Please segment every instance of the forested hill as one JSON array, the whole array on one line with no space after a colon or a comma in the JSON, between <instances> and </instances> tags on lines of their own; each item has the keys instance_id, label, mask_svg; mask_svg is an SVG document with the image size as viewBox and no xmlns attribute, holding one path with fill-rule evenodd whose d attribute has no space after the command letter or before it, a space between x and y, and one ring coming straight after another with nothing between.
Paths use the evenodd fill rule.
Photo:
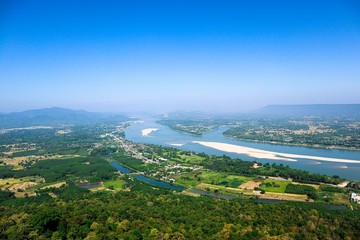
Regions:
<instances>
[{"instance_id":1,"label":"forested hill","mask_svg":"<svg viewBox=\"0 0 360 240\"><path fill-rule=\"evenodd\" d=\"M282 116L289 117L287 116L302 117L308 116L323 117L335 117L356 118L360 118L360 104L313 104L311 105L269 105L258 110L253 112L253 114L265 115L272 116Z\"/></svg>"},{"instance_id":2,"label":"forested hill","mask_svg":"<svg viewBox=\"0 0 360 240\"><path fill-rule=\"evenodd\" d=\"M130 119L128 117L120 114L96 113L79 110L75 110L56 107L48 108L9 113L5 114L0 114L0 128L5 128L26 127L40 125L63 125L67 124L74 125L82 124L99 123L121 122Z\"/></svg>"}]
</instances>

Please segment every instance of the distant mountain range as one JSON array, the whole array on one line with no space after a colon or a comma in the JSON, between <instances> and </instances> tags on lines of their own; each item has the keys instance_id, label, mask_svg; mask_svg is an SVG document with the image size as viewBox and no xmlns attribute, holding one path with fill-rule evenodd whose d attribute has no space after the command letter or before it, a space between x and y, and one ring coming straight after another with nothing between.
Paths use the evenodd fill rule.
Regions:
<instances>
[{"instance_id":1,"label":"distant mountain range","mask_svg":"<svg viewBox=\"0 0 360 240\"><path fill-rule=\"evenodd\" d=\"M218 119L228 119L247 118L270 117L276 117L274 118L283 117L330 117L353 118L360 118L360 104L310 104L308 105L269 105L259 109L253 111L247 112L238 113L218 114L214 114L206 113L198 111L177 111L164 114L160 116L162 119L177 120L195 120Z\"/></svg>"},{"instance_id":2,"label":"distant mountain range","mask_svg":"<svg viewBox=\"0 0 360 240\"><path fill-rule=\"evenodd\" d=\"M75 110L56 107L48 108L9 113L0 113L0 128L10 128L36 126L74 125L102 123L115 123L130 120L130 118L121 114L99 113L89 112L81 110ZM335 117L360 118L360 104L316 104L312 105L270 105L246 114L239 114L238 117L243 116L248 116L284 117L304 117L308 116L321 117ZM164 114L161 118L183 120L190 119L197 119L228 118L233 118L238 115L231 114L219 116L196 111L192 112L180 111Z\"/></svg>"},{"instance_id":3,"label":"distant mountain range","mask_svg":"<svg viewBox=\"0 0 360 240\"><path fill-rule=\"evenodd\" d=\"M8 128L23 127L45 125L49 126L64 125L94 124L95 123L113 123L125 121L130 119L128 117L120 114L96 113L89 112L81 110L74 110L56 107L52 107L54 108L49 108L32 110L2 114L0 114L0 128Z\"/></svg>"},{"instance_id":4,"label":"distant mountain range","mask_svg":"<svg viewBox=\"0 0 360 240\"><path fill-rule=\"evenodd\" d=\"M251 113L256 114L272 116L288 116L305 117L305 116L334 117L360 118L360 104L315 104L311 105L269 105Z\"/></svg>"}]
</instances>

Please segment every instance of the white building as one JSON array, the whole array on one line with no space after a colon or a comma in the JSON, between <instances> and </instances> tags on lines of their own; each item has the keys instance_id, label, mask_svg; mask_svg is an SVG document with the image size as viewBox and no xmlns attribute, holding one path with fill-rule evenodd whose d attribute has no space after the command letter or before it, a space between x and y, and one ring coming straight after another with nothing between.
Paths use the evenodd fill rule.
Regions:
<instances>
[{"instance_id":1,"label":"white building","mask_svg":"<svg viewBox=\"0 0 360 240\"><path fill-rule=\"evenodd\" d=\"M351 193L351 200L355 202L360 203L360 195L358 195L355 193Z\"/></svg>"}]
</instances>

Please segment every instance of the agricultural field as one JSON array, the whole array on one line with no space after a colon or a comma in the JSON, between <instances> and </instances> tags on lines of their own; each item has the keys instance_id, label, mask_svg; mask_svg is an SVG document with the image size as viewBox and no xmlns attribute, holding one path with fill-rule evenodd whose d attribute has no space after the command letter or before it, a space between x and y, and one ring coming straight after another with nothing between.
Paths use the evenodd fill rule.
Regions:
<instances>
[{"instance_id":1,"label":"agricultural field","mask_svg":"<svg viewBox=\"0 0 360 240\"><path fill-rule=\"evenodd\" d=\"M306 185L298 184L288 184L286 187L285 191L286 193L299 194L307 194L316 192L316 189L314 187Z\"/></svg>"},{"instance_id":2,"label":"agricultural field","mask_svg":"<svg viewBox=\"0 0 360 240\"><path fill-rule=\"evenodd\" d=\"M266 179L260 186L260 188L264 190L266 192L272 192L281 193L285 193L286 187L292 182L288 181L283 181L270 179Z\"/></svg>"},{"instance_id":3,"label":"agricultural field","mask_svg":"<svg viewBox=\"0 0 360 240\"><path fill-rule=\"evenodd\" d=\"M237 197L243 196L241 195L246 194L244 190L243 189L235 188L228 187L210 184L203 183L199 183L194 189L196 189L204 191L227 195Z\"/></svg>"},{"instance_id":4,"label":"agricultural field","mask_svg":"<svg viewBox=\"0 0 360 240\"><path fill-rule=\"evenodd\" d=\"M107 188L108 189L117 191L124 190L125 182L124 182L121 180L115 180L113 181L109 181L103 182L103 186Z\"/></svg>"},{"instance_id":5,"label":"agricultural field","mask_svg":"<svg viewBox=\"0 0 360 240\"><path fill-rule=\"evenodd\" d=\"M259 187L262 183L264 180L265 179L257 178L252 178L251 180L244 183L239 186L239 188L251 190L254 190L255 188L259 188Z\"/></svg>"},{"instance_id":6,"label":"agricultural field","mask_svg":"<svg viewBox=\"0 0 360 240\"><path fill-rule=\"evenodd\" d=\"M178 161L183 162L181 163L196 164L200 164L204 159L204 157L197 155L193 154L189 156L190 155L181 154L177 155L179 156Z\"/></svg>"},{"instance_id":7,"label":"agricultural field","mask_svg":"<svg viewBox=\"0 0 360 240\"><path fill-rule=\"evenodd\" d=\"M284 193L270 192L266 192L266 193L261 195L260 197L264 199L278 200L289 201L294 201L305 202L309 201L310 202L314 202L314 200L308 198L306 195L302 194L296 194Z\"/></svg>"},{"instance_id":8,"label":"agricultural field","mask_svg":"<svg viewBox=\"0 0 360 240\"><path fill-rule=\"evenodd\" d=\"M293 181L292 184L302 185L311 187L317 190L319 190L321 185L319 184L315 184L301 183ZM340 189L342 188L336 187L333 188ZM326 186L326 184L322 184L322 186Z\"/></svg>"},{"instance_id":9,"label":"agricultural field","mask_svg":"<svg viewBox=\"0 0 360 240\"><path fill-rule=\"evenodd\" d=\"M62 181L62 182L50 184L45 185L47 186L41 187L41 189L57 188L59 188L65 186L67 183L64 181Z\"/></svg>"},{"instance_id":10,"label":"agricultural field","mask_svg":"<svg viewBox=\"0 0 360 240\"><path fill-rule=\"evenodd\" d=\"M183 173L176 176L172 176L176 179L176 183L187 187L193 187L199 184L200 183L205 183L214 185L225 186L236 188L240 186L241 184L250 180L254 177L250 177L234 175L216 172L214 171L206 170L208 171L196 171L188 173Z\"/></svg>"},{"instance_id":11,"label":"agricultural field","mask_svg":"<svg viewBox=\"0 0 360 240\"><path fill-rule=\"evenodd\" d=\"M15 196L16 197L20 198L26 196L35 196L35 189L36 191L38 185L41 185L44 181L44 179L40 177L24 177L22 178L12 178L0 179L0 190L4 191L8 191L12 192Z\"/></svg>"}]
</instances>

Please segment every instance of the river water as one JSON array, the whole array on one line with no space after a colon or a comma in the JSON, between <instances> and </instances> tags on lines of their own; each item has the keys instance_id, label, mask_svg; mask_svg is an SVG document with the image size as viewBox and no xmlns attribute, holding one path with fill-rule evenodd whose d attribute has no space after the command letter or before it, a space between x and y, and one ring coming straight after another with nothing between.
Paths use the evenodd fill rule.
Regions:
<instances>
[{"instance_id":1,"label":"river water","mask_svg":"<svg viewBox=\"0 0 360 240\"><path fill-rule=\"evenodd\" d=\"M165 188L168 188L181 191L185 189L184 187L161 181L147 177L141 174L132 175L135 176L133 177L143 182L145 182L151 185L157 186ZM115 168L122 173L129 174L131 173L131 170L127 168L116 162L111 162L110 164Z\"/></svg>"},{"instance_id":2,"label":"river water","mask_svg":"<svg viewBox=\"0 0 360 240\"><path fill-rule=\"evenodd\" d=\"M222 133L227 128L219 128L209 132L201 136L196 136L180 133L160 124L156 123L156 119L152 118L142 118L142 122L134 123L125 131L126 139L135 142L147 143L175 147L184 150L194 151L198 153L203 152L216 155L226 155L235 158L239 158L243 160L253 161L274 163L288 165L293 168L329 175L336 175L351 180L360 180L360 152L358 151L352 151L314 148L289 146L263 143L251 142L235 140L224 137ZM296 162L291 162L267 159L258 159L241 154L225 152L211 148L203 146L192 141L218 142L231 144L264 150L276 152L314 156L358 160L359 164L355 163L341 163L299 158ZM142 136L142 129L154 128L159 129L146 136Z\"/></svg>"}]
</instances>

